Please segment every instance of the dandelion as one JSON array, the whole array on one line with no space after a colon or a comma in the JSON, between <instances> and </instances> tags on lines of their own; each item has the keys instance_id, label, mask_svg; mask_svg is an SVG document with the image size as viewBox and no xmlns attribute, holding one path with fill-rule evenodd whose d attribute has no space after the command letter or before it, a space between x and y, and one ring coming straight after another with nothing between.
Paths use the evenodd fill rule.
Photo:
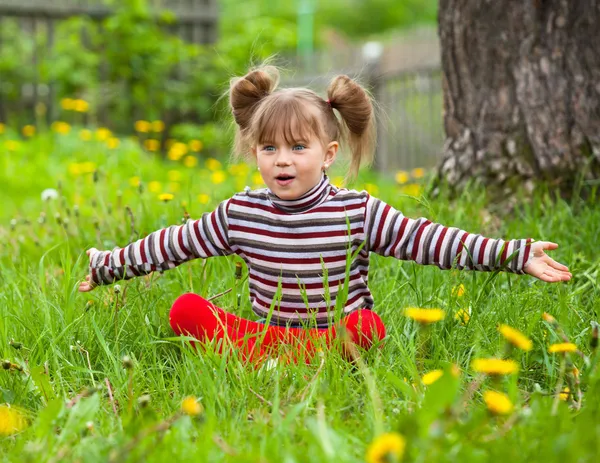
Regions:
<instances>
[{"instance_id":1,"label":"dandelion","mask_svg":"<svg viewBox=\"0 0 600 463\"><path fill-rule=\"evenodd\" d=\"M208 158L205 162L205 167L212 171L217 171L223 168L221 162L213 158Z\"/></svg>"},{"instance_id":2,"label":"dandelion","mask_svg":"<svg viewBox=\"0 0 600 463\"><path fill-rule=\"evenodd\" d=\"M411 174L413 178L418 178L416 179L422 178L425 174L425 170L422 168L416 168L412 170Z\"/></svg>"},{"instance_id":3,"label":"dandelion","mask_svg":"<svg viewBox=\"0 0 600 463\"><path fill-rule=\"evenodd\" d=\"M550 324L554 326L557 326L558 324L557 320L551 315L545 312L542 315L543 320Z\"/></svg>"},{"instance_id":4,"label":"dandelion","mask_svg":"<svg viewBox=\"0 0 600 463\"><path fill-rule=\"evenodd\" d=\"M530 351L532 348L532 341L527 337L519 331L505 324L501 324L498 328L498 330L505 339L512 345L516 347L525 351Z\"/></svg>"},{"instance_id":5,"label":"dandelion","mask_svg":"<svg viewBox=\"0 0 600 463\"><path fill-rule=\"evenodd\" d=\"M571 392L569 387L565 387L559 394L559 396L560 400L567 401L569 398L571 394Z\"/></svg>"},{"instance_id":6,"label":"dandelion","mask_svg":"<svg viewBox=\"0 0 600 463\"><path fill-rule=\"evenodd\" d=\"M187 396L182 402L181 409L186 415L194 417L199 415L203 413L203 409L202 405L198 402L196 398L192 396Z\"/></svg>"},{"instance_id":7,"label":"dandelion","mask_svg":"<svg viewBox=\"0 0 600 463\"><path fill-rule=\"evenodd\" d=\"M421 185L413 183L411 184L405 185L402 190L406 195L411 196L419 196L421 193L422 189Z\"/></svg>"},{"instance_id":8,"label":"dandelion","mask_svg":"<svg viewBox=\"0 0 600 463\"><path fill-rule=\"evenodd\" d=\"M160 144L159 140L153 139L148 139L144 141L144 146L148 151L155 152L159 150L160 148Z\"/></svg>"},{"instance_id":9,"label":"dandelion","mask_svg":"<svg viewBox=\"0 0 600 463\"><path fill-rule=\"evenodd\" d=\"M405 171L398 171L397 173L396 171L395 178L396 182L400 184L404 184L409 180L409 176L407 172Z\"/></svg>"},{"instance_id":10,"label":"dandelion","mask_svg":"<svg viewBox=\"0 0 600 463\"><path fill-rule=\"evenodd\" d=\"M517 363L512 360L497 359L493 358L489 358L487 359L475 359L472 363L472 367L475 371L491 375L507 375L516 373L519 369Z\"/></svg>"},{"instance_id":11,"label":"dandelion","mask_svg":"<svg viewBox=\"0 0 600 463\"><path fill-rule=\"evenodd\" d=\"M260 173L259 172L255 172L252 176L252 182L256 185L263 185L264 183L263 179Z\"/></svg>"},{"instance_id":12,"label":"dandelion","mask_svg":"<svg viewBox=\"0 0 600 463\"><path fill-rule=\"evenodd\" d=\"M470 308L461 308L455 313L454 318L458 321L459 321L461 325L465 326L467 325L469 321L471 316L471 312Z\"/></svg>"},{"instance_id":13,"label":"dandelion","mask_svg":"<svg viewBox=\"0 0 600 463\"><path fill-rule=\"evenodd\" d=\"M78 99L73 101L73 110L77 112L82 112L80 113L87 112L89 109L89 103L86 101L82 99Z\"/></svg>"},{"instance_id":14,"label":"dandelion","mask_svg":"<svg viewBox=\"0 0 600 463\"><path fill-rule=\"evenodd\" d=\"M370 195L374 195L375 196L379 194L379 188L377 185L370 183L366 183L368 184L365 184L364 188Z\"/></svg>"},{"instance_id":15,"label":"dandelion","mask_svg":"<svg viewBox=\"0 0 600 463\"><path fill-rule=\"evenodd\" d=\"M390 433L384 433L374 439L367 450L366 457L367 463L384 463L401 461L406 447L406 442L403 436L397 433L394 432Z\"/></svg>"},{"instance_id":16,"label":"dandelion","mask_svg":"<svg viewBox=\"0 0 600 463\"><path fill-rule=\"evenodd\" d=\"M566 353L573 352L577 351L577 347L575 344L571 343L557 343L550 345L548 351L550 353Z\"/></svg>"},{"instance_id":17,"label":"dandelion","mask_svg":"<svg viewBox=\"0 0 600 463\"><path fill-rule=\"evenodd\" d=\"M203 143L199 140L191 140L188 145L190 150L196 152L200 152L203 148Z\"/></svg>"},{"instance_id":18,"label":"dandelion","mask_svg":"<svg viewBox=\"0 0 600 463\"><path fill-rule=\"evenodd\" d=\"M136 176L129 178L129 184L133 187L137 187L140 185L141 181L140 177Z\"/></svg>"},{"instance_id":19,"label":"dandelion","mask_svg":"<svg viewBox=\"0 0 600 463\"><path fill-rule=\"evenodd\" d=\"M82 174L86 174L93 173L97 170L97 166L94 162L88 161L80 163L80 173Z\"/></svg>"},{"instance_id":20,"label":"dandelion","mask_svg":"<svg viewBox=\"0 0 600 463\"><path fill-rule=\"evenodd\" d=\"M196 157L191 155L186 155L183 161L184 166L189 168L194 167L198 164L198 161Z\"/></svg>"},{"instance_id":21,"label":"dandelion","mask_svg":"<svg viewBox=\"0 0 600 463\"><path fill-rule=\"evenodd\" d=\"M509 397L505 394L500 392L492 391L484 391L483 397L487 407L490 412L496 415L506 415L510 413L513 409L513 405Z\"/></svg>"},{"instance_id":22,"label":"dandelion","mask_svg":"<svg viewBox=\"0 0 600 463\"><path fill-rule=\"evenodd\" d=\"M82 129L79 133L79 138L84 141L90 141L92 137L92 132L88 129Z\"/></svg>"},{"instance_id":23,"label":"dandelion","mask_svg":"<svg viewBox=\"0 0 600 463\"><path fill-rule=\"evenodd\" d=\"M36 130L35 126L31 125L26 125L22 128L22 132L24 136L29 137L33 136L35 134Z\"/></svg>"},{"instance_id":24,"label":"dandelion","mask_svg":"<svg viewBox=\"0 0 600 463\"><path fill-rule=\"evenodd\" d=\"M16 408L5 405L0 405L0 436L8 436L23 431L27 426L27 421L23 413Z\"/></svg>"},{"instance_id":25,"label":"dandelion","mask_svg":"<svg viewBox=\"0 0 600 463\"><path fill-rule=\"evenodd\" d=\"M443 376L443 370L439 369L437 369L429 372L423 375L421 379L422 383L426 386L428 386L432 384Z\"/></svg>"},{"instance_id":26,"label":"dandelion","mask_svg":"<svg viewBox=\"0 0 600 463\"><path fill-rule=\"evenodd\" d=\"M175 142L170 148L167 157L171 160L175 161L179 161L183 156L187 154L188 150L187 145L184 144L179 142Z\"/></svg>"},{"instance_id":27,"label":"dandelion","mask_svg":"<svg viewBox=\"0 0 600 463\"><path fill-rule=\"evenodd\" d=\"M160 182L156 181L152 181L148 183L148 190L153 193L158 193L162 188L162 186Z\"/></svg>"},{"instance_id":28,"label":"dandelion","mask_svg":"<svg viewBox=\"0 0 600 463\"><path fill-rule=\"evenodd\" d=\"M466 291L465 290L464 284L459 284L459 285L452 288L452 296L457 297L463 297Z\"/></svg>"},{"instance_id":29,"label":"dandelion","mask_svg":"<svg viewBox=\"0 0 600 463\"><path fill-rule=\"evenodd\" d=\"M51 124L51 130L59 134L64 135L69 133L71 129L71 125L66 122L62 121L56 121Z\"/></svg>"},{"instance_id":30,"label":"dandelion","mask_svg":"<svg viewBox=\"0 0 600 463\"><path fill-rule=\"evenodd\" d=\"M406 308L404 315L414 320L419 323L424 324L429 324L443 320L445 317L445 311L441 309L434 309L412 308Z\"/></svg>"},{"instance_id":31,"label":"dandelion","mask_svg":"<svg viewBox=\"0 0 600 463\"><path fill-rule=\"evenodd\" d=\"M100 141L104 141L111 137L112 133L109 129L101 127L96 130L96 139Z\"/></svg>"},{"instance_id":32,"label":"dandelion","mask_svg":"<svg viewBox=\"0 0 600 463\"><path fill-rule=\"evenodd\" d=\"M208 203L210 199L209 195L203 193L198 195L198 201L202 204L206 204Z\"/></svg>"},{"instance_id":33,"label":"dandelion","mask_svg":"<svg viewBox=\"0 0 600 463\"><path fill-rule=\"evenodd\" d=\"M152 131L158 133L164 131L165 127L165 126L164 122L160 120L157 120L152 122L151 127Z\"/></svg>"},{"instance_id":34,"label":"dandelion","mask_svg":"<svg viewBox=\"0 0 600 463\"><path fill-rule=\"evenodd\" d=\"M225 172L221 170L222 171L217 171L212 173L211 176L211 182L216 185L219 184L223 183L226 179L226 174Z\"/></svg>"},{"instance_id":35,"label":"dandelion","mask_svg":"<svg viewBox=\"0 0 600 463\"><path fill-rule=\"evenodd\" d=\"M120 145L120 141L118 138L112 137L107 140L106 144L109 149L116 149Z\"/></svg>"},{"instance_id":36,"label":"dandelion","mask_svg":"<svg viewBox=\"0 0 600 463\"><path fill-rule=\"evenodd\" d=\"M59 194L57 190L52 188L48 188L44 190L43 190L41 194L41 199L42 201L46 201L58 198Z\"/></svg>"},{"instance_id":37,"label":"dandelion","mask_svg":"<svg viewBox=\"0 0 600 463\"><path fill-rule=\"evenodd\" d=\"M65 110L73 110L74 108L74 100L70 98L62 98L60 102L61 108Z\"/></svg>"},{"instance_id":38,"label":"dandelion","mask_svg":"<svg viewBox=\"0 0 600 463\"><path fill-rule=\"evenodd\" d=\"M164 202L168 202L174 199L174 195L170 193L163 193L158 196L159 200L163 201Z\"/></svg>"},{"instance_id":39,"label":"dandelion","mask_svg":"<svg viewBox=\"0 0 600 463\"><path fill-rule=\"evenodd\" d=\"M139 120L134 123L134 127L136 131L142 133L146 133L150 131L152 127L151 123L147 121L143 120Z\"/></svg>"}]
</instances>

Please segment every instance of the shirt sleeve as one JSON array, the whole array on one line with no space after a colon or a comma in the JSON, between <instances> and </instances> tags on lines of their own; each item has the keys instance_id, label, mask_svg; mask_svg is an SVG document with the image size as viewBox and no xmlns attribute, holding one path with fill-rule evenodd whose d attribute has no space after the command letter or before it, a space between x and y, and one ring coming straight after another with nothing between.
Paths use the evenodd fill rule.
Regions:
<instances>
[{"instance_id":1,"label":"shirt sleeve","mask_svg":"<svg viewBox=\"0 0 600 463\"><path fill-rule=\"evenodd\" d=\"M97 251L90 255L90 265L89 272L95 284L109 284L119 280L128 279L138 276L145 275L157 270L161 271L173 268L192 259L229 255L232 251L229 245L227 213L230 200L225 200L212 212L203 214L201 218L196 220L189 219L185 224L178 226L173 226L156 231L141 239L123 248L117 248L111 251Z\"/></svg>"},{"instance_id":2,"label":"shirt sleeve","mask_svg":"<svg viewBox=\"0 0 600 463\"><path fill-rule=\"evenodd\" d=\"M402 260L411 260L424 265L436 265L442 269L472 269L482 271L490 271L501 270L513 273L524 274L524 268L530 257L531 239L518 239L506 241L501 239L491 239L456 228L443 226L425 218L411 219L406 217L400 212L377 198L368 197L365 220L365 229L369 250L383 256L392 256Z\"/></svg>"}]
</instances>

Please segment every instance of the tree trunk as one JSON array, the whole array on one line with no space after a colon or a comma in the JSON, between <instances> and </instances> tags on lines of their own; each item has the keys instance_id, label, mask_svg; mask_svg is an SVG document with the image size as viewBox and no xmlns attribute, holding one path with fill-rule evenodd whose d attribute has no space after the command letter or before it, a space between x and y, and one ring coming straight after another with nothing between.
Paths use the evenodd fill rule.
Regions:
<instances>
[{"instance_id":1,"label":"tree trunk","mask_svg":"<svg viewBox=\"0 0 600 463\"><path fill-rule=\"evenodd\" d=\"M444 106L444 125L447 138L438 172L438 181L445 181L453 189L462 189L468 180L475 179L505 194L520 185L532 190L536 180L544 180L564 188L570 188L579 177L589 180L600 178L600 0L439 0L439 32L442 51Z\"/></svg>"}]
</instances>

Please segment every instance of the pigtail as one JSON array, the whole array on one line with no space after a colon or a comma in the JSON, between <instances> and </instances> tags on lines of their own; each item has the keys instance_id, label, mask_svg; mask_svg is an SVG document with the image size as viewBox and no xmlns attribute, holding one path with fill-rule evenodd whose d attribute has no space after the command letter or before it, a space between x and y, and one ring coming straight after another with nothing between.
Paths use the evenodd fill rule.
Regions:
<instances>
[{"instance_id":1,"label":"pigtail","mask_svg":"<svg viewBox=\"0 0 600 463\"><path fill-rule=\"evenodd\" d=\"M362 163L369 165L373 159L376 138L374 116L374 108L371 98L363 87L345 75L339 75L332 80L327 91L329 105L338 111L341 117L342 138L349 149L351 154L350 171L350 176L355 178Z\"/></svg>"},{"instance_id":2,"label":"pigtail","mask_svg":"<svg viewBox=\"0 0 600 463\"><path fill-rule=\"evenodd\" d=\"M248 141L247 137L251 124L252 117L262 100L273 92L279 83L279 73L276 67L270 66L265 66L251 71L242 77L232 79L230 83L230 90L229 94L231 110L236 124L239 128L236 132L235 151L238 154L242 154L247 148Z\"/></svg>"}]
</instances>

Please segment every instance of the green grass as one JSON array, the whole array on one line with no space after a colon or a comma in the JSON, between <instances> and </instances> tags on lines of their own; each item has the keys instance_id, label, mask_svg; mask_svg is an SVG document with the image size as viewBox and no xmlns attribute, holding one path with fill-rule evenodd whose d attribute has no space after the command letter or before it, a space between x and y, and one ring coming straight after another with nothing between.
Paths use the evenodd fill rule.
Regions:
<instances>
[{"instance_id":1,"label":"green grass","mask_svg":"<svg viewBox=\"0 0 600 463\"><path fill-rule=\"evenodd\" d=\"M549 285L527 276L449 271L373 256L369 281L378 312L386 324L389 333L383 349L366 353L361 361L353 366L333 350L309 365L278 365L272 370L247 368L234 358L228 361L212 352L198 353L174 336L168 324L168 309L179 294L190 291L209 297L233 287L236 257L197 260L162 274L122 282L120 294L111 285L83 295L76 290L87 269L86 248L111 249L166 225L180 223L184 207L194 219L251 182L251 173L213 186L210 171L152 159L126 139L113 151L100 142L81 142L76 135L60 136L46 133L25 142L15 151L7 151L5 141L17 137L7 132L0 136L0 355L23 370L0 370L0 400L26 412L31 426L15 436L0 436L0 456L6 461L163 461L169 457L177 461L364 461L368 445L382 432L399 432L407 441L405 461L594 461L600 451L600 374L577 355L568 358L579 369L583 399L581 409L552 397L561 374L561 358L547 353L548 344L561 341L555 329L541 320L543 312L551 313L592 364L596 358L590 348L591 322L597 319L600 259L597 252L600 212L592 200L569 204L543 191L525 199L510 213L485 222L483 211L490 210L482 190L471 190L456 201L417 199L403 195L399 186L366 171L353 186L358 189L369 183L378 185L378 196L411 217L426 216L435 221L492 237L549 239L561 245L552 256L569 266L575 277L567 284ZM506 345L495 327L502 322L519 329L535 342L532 352L512 351L509 355L519 363L520 374L494 381L477 377L470 367L473 358L506 355ZM139 175L146 187L152 179L167 184L171 169L182 173L174 201L162 204L154 193L131 186L128 179ZM407 306L440 307L447 311L447 318L424 332L401 314ZM516 411L508 417L491 417L482 401L482 392L491 389L509 393ZM458 380L448 372L427 389L419 381L424 372L454 364L462 369ZM183 397L197 396L205 409L200 419L178 415ZM98 175L69 175L69 164L89 161L98 164ZM56 187L60 181L62 198L42 203L41 190ZM252 318L246 287L242 288L239 315ZM221 307L231 311L237 300L233 291L216 300ZM455 312L469 306L472 317L465 327L454 318ZM462 283L467 291L463 297L452 296L452 289ZM133 358L133 370L123 368L122 357ZM201 192L211 197L207 205L197 201Z\"/></svg>"}]
</instances>

